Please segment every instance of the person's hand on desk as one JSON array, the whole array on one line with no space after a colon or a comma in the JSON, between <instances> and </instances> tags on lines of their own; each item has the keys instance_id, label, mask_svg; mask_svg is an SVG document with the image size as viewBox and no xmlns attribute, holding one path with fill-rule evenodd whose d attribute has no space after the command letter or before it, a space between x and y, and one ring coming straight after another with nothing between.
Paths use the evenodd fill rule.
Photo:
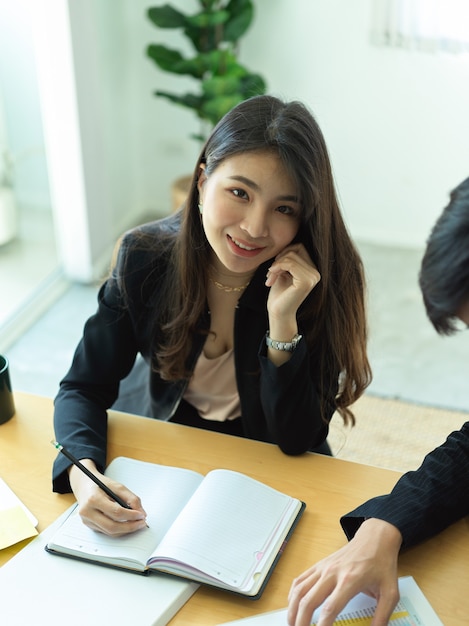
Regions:
<instances>
[{"instance_id":1,"label":"person's hand on desk","mask_svg":"<svg viewBox=\"0 0 469 626\"><path fill-rule=\"evenodd\" d=\"M94 462L88 458L80 461L115 493L128 503L131 509L124 508L114 501L86 475L76 467L72 465L69 471L70 484L79 505L79 513L84 523L94 530L113 536L119 536L131 533L146 527L146 514L143 508L139 497L134 494L123 485L112 480L103 475L98 471Z\"/></svg>"},{"instance_id":2,"label":"person's hand on desk","mask_svg":"<svg viewBox=\"0 0 469 626\"><path fill-rule=\"evenodd\" d=\"M317 626L331 626L339 613L356 594L363 592L377 599L377 608L371 626L386 626L399 597L397 567L398 556L402 541L402 537L398 529L389 523L378 519L367 519L361 526L351 541L341 549L317 563L294 580L289 595L288 622L289 626L310 626L313 611L324 602Z\"/></svg>"}]
</instances>

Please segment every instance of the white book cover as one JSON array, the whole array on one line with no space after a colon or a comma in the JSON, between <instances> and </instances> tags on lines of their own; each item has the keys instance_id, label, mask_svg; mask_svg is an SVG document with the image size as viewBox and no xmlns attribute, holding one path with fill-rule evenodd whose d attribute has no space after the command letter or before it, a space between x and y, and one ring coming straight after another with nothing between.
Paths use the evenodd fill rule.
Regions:
<instances>
[{"instance_id":1,"label":"white book cover","mask_svg":"<svg viewBox=\"0 0 469 626\"><path fill-rule=\"evenodd\" d=\"M96 626L124 624L143 626L165 626L198 588L198 584L158 574L148 577L65 558L59 558L45 552L45 546L51 535L69 514L69 510L39 535L0 569L0 625L23 626L30 624L53 626Z\"/></svg>"}]
</instances>

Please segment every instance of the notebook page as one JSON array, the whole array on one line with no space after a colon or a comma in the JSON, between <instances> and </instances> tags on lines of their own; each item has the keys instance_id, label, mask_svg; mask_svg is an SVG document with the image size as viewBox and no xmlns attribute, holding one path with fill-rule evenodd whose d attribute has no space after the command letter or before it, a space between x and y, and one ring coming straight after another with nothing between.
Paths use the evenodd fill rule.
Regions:
<instances>
[{"instance_id":1,"label":"notebook page","mask_svg":"<svg viewBox=\"0 0 469 626\"><path fill-rule=\"evenodd\" d=\"M195 495L183 511L156 551L157 555L181 561L230 586L242 589L246 586L250 589L252 577L256 571L261 571L263 562L269 560L269 548L276 543L290 521L298 501L248 477L228 470L214 470L208 474Z\"/></svg>"}]
</instances>

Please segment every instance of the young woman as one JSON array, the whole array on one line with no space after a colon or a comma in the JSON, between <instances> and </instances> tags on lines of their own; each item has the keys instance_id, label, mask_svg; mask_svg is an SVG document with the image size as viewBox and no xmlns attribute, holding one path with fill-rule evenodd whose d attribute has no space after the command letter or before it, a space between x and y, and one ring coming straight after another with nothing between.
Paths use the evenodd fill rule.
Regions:
<instances>
[{"instance_id":1,"label":"young woman","mask_svg":"<svg viewBox=\"0 0 469 626\"><path fill-rule=\"evenodd\" d=\"M327 447L328 424L336 409L346 422L354 422L349 406L361 395L371 379L366 349L363 270L361 260L348 234L338 206L327 149L321 132L311 113L299 102L284 103L271 96L258 96L239 104L219 122L204 146L196 166L187 203L176 214L130 231L123 239L113 273L100 289L98 312L88 320L72 364L55 401L56 438L100 477L106 462L106 410L118 399L120 382L130 373L139 353L147 364L146 408L135 405L132 412L277 444L288 455ZM101 478L132 507L131 511L118 506L60 454L54 466L54 491L75 491L83 520L91 527L110 534L126 534L144 526L144 511L138 497L124 487Z\"/></svg>"}]
</instances>

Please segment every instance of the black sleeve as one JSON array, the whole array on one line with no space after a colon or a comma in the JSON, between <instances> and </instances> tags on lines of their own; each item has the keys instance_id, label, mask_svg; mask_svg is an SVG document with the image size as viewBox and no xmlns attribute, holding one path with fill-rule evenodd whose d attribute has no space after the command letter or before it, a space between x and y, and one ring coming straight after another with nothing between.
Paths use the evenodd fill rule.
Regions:
<instances>
[{"instance_id":1,"label":"black sleeve","mask_svg":"<svg viewBox=\"0 0 469 626\"><path fill-rule=\"evenodd\" d=\"M329 423L335 410L335 396L337 392L338 375L324 378L329 381L331 389L325 399L323 413L321 408L318 379L314 374L314 356L309 356L304 339L300 342L289 360L278 368L266 356L265 340L263 340L259 356L261 367L261 400L269 431L273 439L286 454L297 455L312 449L325 441L328 433Z\"/></svg>"},{"instance_id":2,"label":"black sleeve","mask_svg":"<svg viewBox=\"0 0 469 626\"><path fill-rule=\"evenodd\" d=\"M403 547L408 547L435 535L456 521L469 514L469 421L460 430L450 434L445 443L428 454L417 471L408 472L401 477L390 494L371 499L350 513L341 518L341 524L348 538L351 538L364 520L371 517L385 520L397 527L403 536Z\"/></svg>"},{"instance_id":3,"label":"black sleeve","mask_svg":"<svg viewBox=\"0 0 469 626\"><path fill-rule=\"evenodd\" d=\"M98 298L99 305L96 313L85 324L83 336L77 347L70 370L61 382L59 391L55 400L54 423L56 439L78 458L90 458L94 460L102 472L106 461L107 425L107 410L117 398L120 380L130 372L136 357L137 348L129 316L116 305L116 284L107 282L101 289ZM64 455L59 454L54 464L53 473L53 491L65 492L70 490L66 469L71 465Z\"/></svg>"},{"instance_id":4,"label":"black sleeve","mask_svg":"<svg viewBox=\"0 0 469 626\"><path fill-rule=\"evenodd\" d=\"M97 312L86 322L82 338L77 346L70 369L61 382L59 391L55 399L54 424L56 439L79 459L90 458L94 460L101 471L105 468L107 436L107 410L118 397L120 382L131 371L136 357L146 340L142 338L142 332L138 330L137 318L145 307L141 287L143 275L148 268L139 253L130 253L134 236L130 234L124 238L113 274L103 285L99 291ZM60 492L71 491L66 470L71 464L64 455L59 454L53 466L53 490ZM128 300L123 297L124 276L130 276L125 288L131 290ZM142 266L146 269L141 272L137 269ZM132 305L126 306L127 300Z\"/></svg>"}]
</instances>

